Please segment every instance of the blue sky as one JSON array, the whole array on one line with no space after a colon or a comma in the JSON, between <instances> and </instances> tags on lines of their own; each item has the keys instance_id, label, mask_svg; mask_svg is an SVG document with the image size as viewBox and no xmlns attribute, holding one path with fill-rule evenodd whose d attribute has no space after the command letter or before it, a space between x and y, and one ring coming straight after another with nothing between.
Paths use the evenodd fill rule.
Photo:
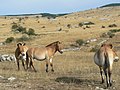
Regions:
<instances>
[{"instance_id":1,"label":"blue sky","mask_svg":"<svg viewBox=\"0 0 120 90\"><path fill-rule=\"evenodd\" d=\"M69 13L73 12L86 10L98 7L106 4L115 3L119 3L120 1L120 0L0 0L0 15L9 15L24 14L42 13Z\"/></svg>"}]
</instances>

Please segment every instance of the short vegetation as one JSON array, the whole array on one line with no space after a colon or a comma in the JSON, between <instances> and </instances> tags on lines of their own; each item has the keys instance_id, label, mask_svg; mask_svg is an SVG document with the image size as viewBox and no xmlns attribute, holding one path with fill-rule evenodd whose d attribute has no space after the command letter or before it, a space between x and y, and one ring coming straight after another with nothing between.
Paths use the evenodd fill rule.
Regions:
<instances>
[{"instance_id":1,"label":"short vegetation","mask_svg":"<svg viewBox=\"0 0 120 90\"><path fill-rule=\"evenodd\" d=\"M115 36L115 33L120 32L120 29L113 29L109 30L107 33L103 33L101 36L101 37L106 38L107 37L111 38Z\"/></svg>"},{"instance_id":2,"label":"short vegetation","mask_svg":"<svg viewBox=\"0 0 120 90\"><path fill-rule=\"evenodd\" d=\"M15 24L12 25L12 31L15 33L20 33L30 35L36 35L34 29L30 28L29 27L28 32L26 28L22 26L15 23Z\"/></svg>"}]
</instances>

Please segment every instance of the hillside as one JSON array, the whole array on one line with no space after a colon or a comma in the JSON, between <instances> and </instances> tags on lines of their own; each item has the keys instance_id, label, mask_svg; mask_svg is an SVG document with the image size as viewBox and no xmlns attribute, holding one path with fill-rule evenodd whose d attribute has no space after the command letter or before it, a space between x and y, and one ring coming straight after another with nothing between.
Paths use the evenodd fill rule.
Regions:
<instances>
[{"instance_id":1,"label":"hillside","mask_svg":"<svg viewBox=\"0 0 120 90\"><path fill-rule=\"evenodd\" d=\"M110 7L108 8L100 8L78 12L73 13L66 15L54 18L50 18L41 16L42 15L22 16L1 16L0 19L0 29L1 33L0 38L0 42L4 42L7 38L12 37L13 37L16 39L21 37L26 35L24 35L20 33L16 33L12 32L12 29L11 29L14 23L16 23L21 26L27 29L32 28L38 36L32 36L34 40L28 41L24 41L27 43L33 45L45 45L51 42L59 40L65 43L65 47L69 47L71 44L75 44L76 40L81 39L82 39L85 41L89 39L95 38L99 38L103 33L107 32L112 29L120 29L120 20L119 22L120 16L120 7ZM82 25L80 24L86 23L90 23L95 23L90 25L88 24L80 26ZM114 24L118 26L116 27L109 27L109 25L111 25ZM11 48L9 48L11 52L12 51L13 52ZM14 42L13 45L15 46ZM105 26L104 27L104 28L101 27ZM11 42L10 46L12 44ZM3 47L5 46L0 46ZM44 15L46 15L45 13Z\"/></svg>"},{"instance_id":2,"label":"hillside","mask_svg":"<svg viewBox=\"0 0 120 90\"><path fill-rule=\"evenodd\" d=\"M110 43L114 46L115 52L116 50L119 58L120 56L120 7L118 6L116 7L100 8L83 11L60 16L55 18L49 18L45 16L37 15L4 16L0 16L0 56L4 56L9 59L6 55L14 55L16 47L18 42L25 42L28 47L38 47L45 46L55 41L61 41L63 45L63 55L58 52L54 55L53 62L55 72L51 72L51 68L49 64L49 71L47 74L45 71L46 61L41 61L33 60L35 67L37 71L36 73L31 70L25 71L22 66L21 59L20 62L20 71L17 70L17 66L15 61L6 61L6 59L0 62L0 89L3 90L109 90L120 90L120 72L119 61L115 63L114 62L112 74L113 82L113 86L107 89L106 88L106 83L101 84L101 79L99 69L95 64L93 60L94 54L96 50L100 47L102 43ZM32 35L28 34L32 33Z\"/></svg>"},{"instance_id":3,"label":"hillside","mask_svg":"<svg viewBox=\"0 0 120 90\"><path fill-rule=\"evenodd\" d=\"M113 4L109 4L102 6L101 7L101 8L106 7L111 7L116 6L120 6L120 3L111 3Z\"/></svg>"}]
</instances>

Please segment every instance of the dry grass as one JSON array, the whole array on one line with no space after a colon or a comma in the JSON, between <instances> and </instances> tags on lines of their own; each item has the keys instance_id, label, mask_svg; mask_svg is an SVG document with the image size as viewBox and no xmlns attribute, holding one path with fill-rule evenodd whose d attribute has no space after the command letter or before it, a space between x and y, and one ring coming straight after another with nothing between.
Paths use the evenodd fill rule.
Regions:
<instances>
[{"instance_id":1,"label":"dry grass","mask_svg":"<svg viewBox=\"0 0 120 90\"><path fill-rule=\"evenodd\" d=\"M0 62L0 75L4 77L4 79L0 79L0 89L3 90L56 90L93 90L97 87L104 88L106 87L106 84L100 84L101 81L99 72L99 68L95 65L93 61L93 57L94 53L88 51L90 47L86 47L84 45L80 51L71 51L65 52L61 55L62 54L57 53L54 58L54 65L55 71L53 74L50 70L50 66L49 68L49 72L47 74L45 71L45 62L34 61L35 68L36 68L38 72L37 73L29 71L25 72L21 64L21 70L17 72L17 66L15 62ZM120 8L118 7L111 8L102 9L98 9L88 10L83 12L79 12L68 15L61 17L56 18L56 20L50 20L45 18L41 18L37 19L34 16L22 21L21 25L27 28L32 28L36 31L34 32L40 35L36 36L33 36L33 40L28 41L25 43L29 46L42 46L58 40L63 42L65 48L70 46L70 45L75 43L76 40L81 39L86 40L91 38L95 38L99 39L101 34L115 28L109 28L108 25L113 24L117 24L116 30L120 28L120 20L119 22L120 16L119 17ZM7 19L3 18L5 17L0 17L0 42L4 42L7 38L13 36L14 38L18 38L22 36L22 34L14 34L11 30L12 23L14 22L18 23L20 21L14 17L7 17ZM120 74L119 61L118 63L114 63L113 70L113 75L112 75L114 83L113 82L113 87L110 88L110 90L119 90L120 86L120 82L119 77L120 79ZM14 54L17 42L13 42L13 43L5 45L0 45L0 53L3 54ZM117 33L115 37L109 40L108 42L112 43L115 47L120 58L119 46L120 34L120 33ZM85 21L90 21L95 23L95 25L90 26L91 28L84 29L81 27L74 27L76 26L81 22L87 22ZM16 80L12 81L6 79L12 76L16 78ZM73 25L71 26L73 27L69 29L67 26L69 24ZM93 44L89 44L89 46L93 46L98 43L91 43ZM106 18L109 20L99 20L102 18ZM100 28L103 24L106 28ZM62 28L62 31L58 31L59 28ZM40 21L40 23L37 22ZM42 27L45 26L45 28Z\"/></svg>"}]
</instances>

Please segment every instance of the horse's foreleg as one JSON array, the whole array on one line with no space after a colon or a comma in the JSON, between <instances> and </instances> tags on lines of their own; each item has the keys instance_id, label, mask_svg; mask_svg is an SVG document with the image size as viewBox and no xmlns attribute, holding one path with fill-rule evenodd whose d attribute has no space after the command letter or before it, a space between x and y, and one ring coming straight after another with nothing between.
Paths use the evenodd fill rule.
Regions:
<instances>
[{"instance_id":1,"label":"horse's foreleg","mask_svg":"<svg viewBox=\"0 0 120 90\"><path fill-rule=\"evenodd\" d=\"M100 71L102 82L103 83L104 83L103 72L103 70L100 66L99 69L100 67Z\"/></svg>"},{"instance_id":2,"label":"horse's foreleg","mask_svg":"<svg viewBox=\"0 0 120 90\"><path fill-rule=\"evenodd\" d=\"M53 72L54 72L52 60L52 57L50 60L50 65L52 69L50 70Z\"/></svg>"},{"instance_id":3,"label":"horse's foreleg","mask_svg":"<svg viewBox=\"0 0 120 90\"><path fill-rule=\"evenodd\" d=\"M46 72L48 72L48 60L46 60Z\"/></svg>"},{"instance_id":4,"label":"horse's foreleg","mask_svg":"<svg viewBox=\"0 0 120 90\"><path fill-rule=\"evenodd\" d=\"M26 69L25 68L24 61L22 59L22 64L25 71Z\"/></svg>"},{"instance_id":5,"label":"horse's foreleg","mask_svg":"<svg viewBox=\"0 0 120 90\"><path fill-rule=\"evenodd\" d=\"M20 70L19 63L19 59L16 59L18 68L18 72Z\"/></svg>"}]
</instances>

